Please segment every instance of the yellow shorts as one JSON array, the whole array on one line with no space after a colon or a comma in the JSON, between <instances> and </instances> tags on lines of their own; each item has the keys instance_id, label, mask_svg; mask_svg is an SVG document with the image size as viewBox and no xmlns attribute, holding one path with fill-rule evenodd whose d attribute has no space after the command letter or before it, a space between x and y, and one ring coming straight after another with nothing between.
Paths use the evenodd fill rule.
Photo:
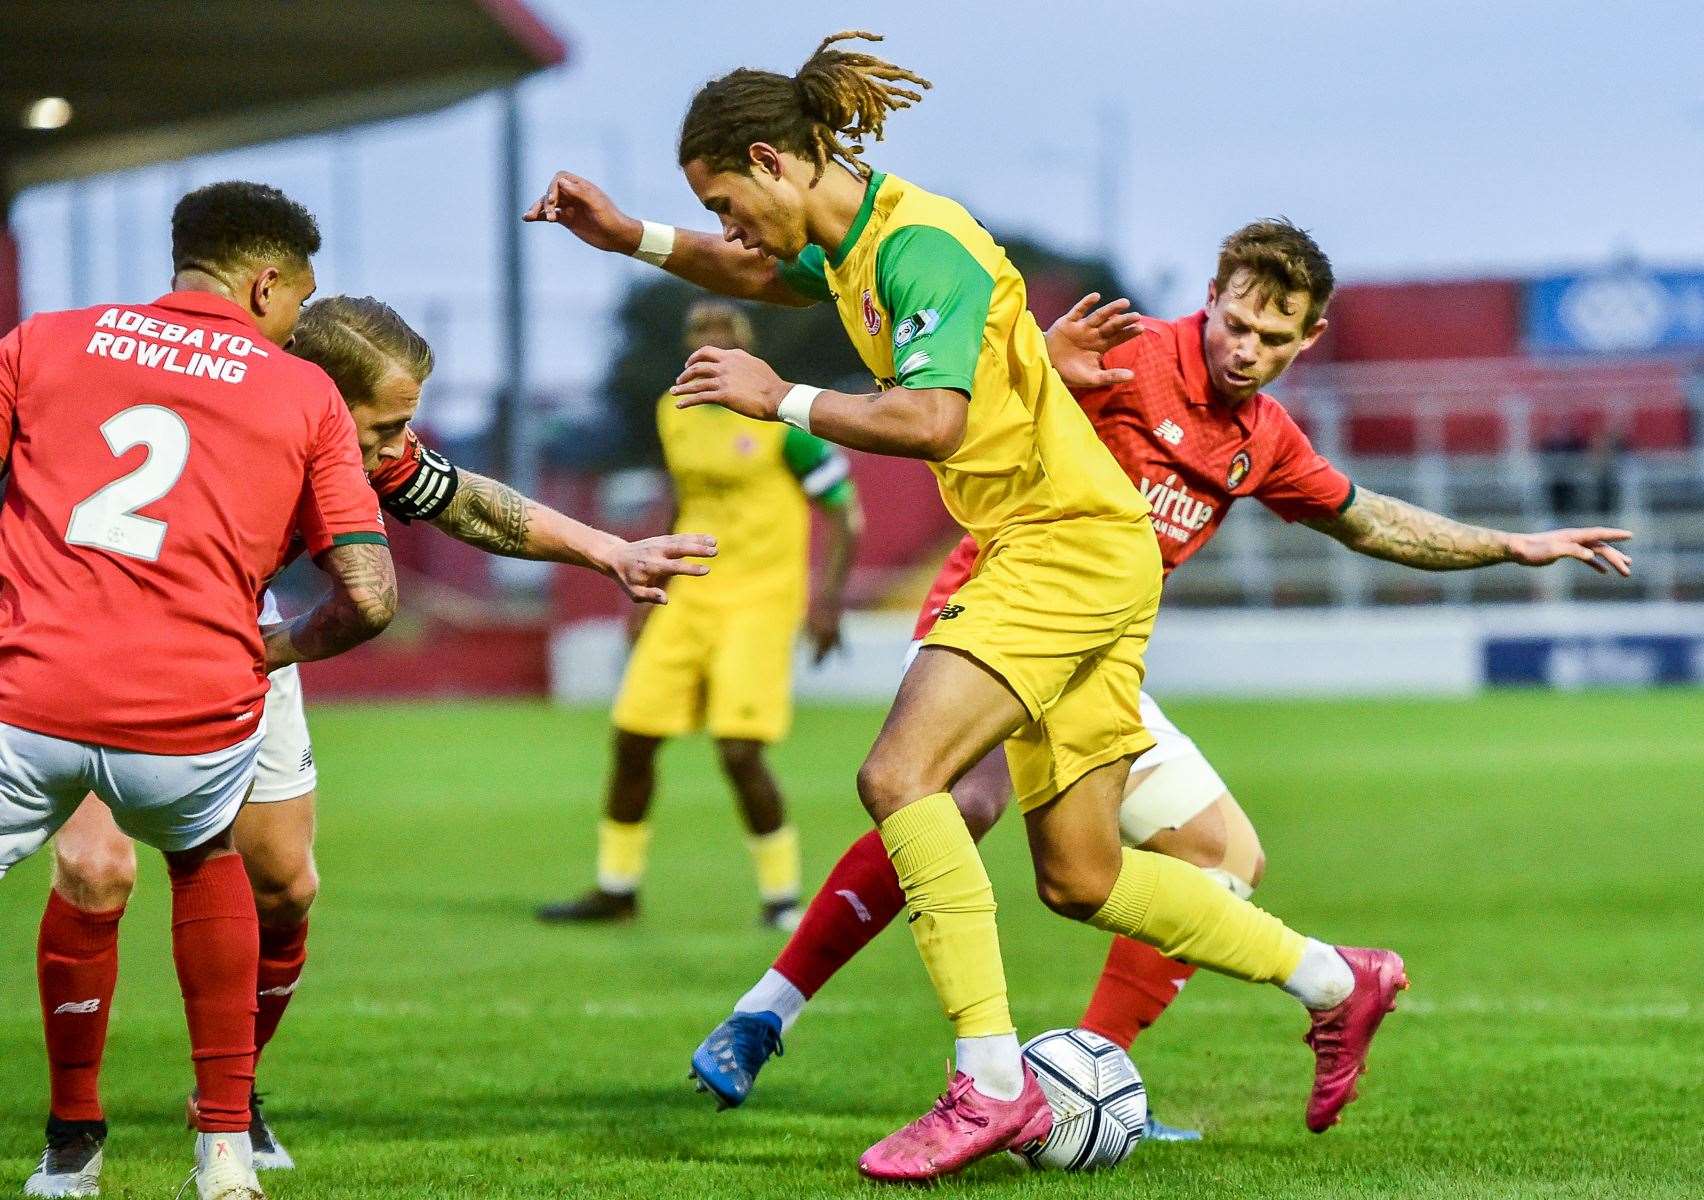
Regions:
<instances>
[{"instance_id":1,"label":"yellow shorts","mask_svg":"<svg viewBox=\"0 0 1704 1200\"><path fill-rule=\"evenodd\" d=\"M1015 530L986 550L970 579L951 597L923 644L957 648L999 674L1025 705L1031 720L1007 741L1008 762L1020 811L1027 812L1048 802L1095 767L1145 751L1155 744L1138 713L1145 649L1159 605L1163 568L1151 524L1078 520Z\"/></svg>"},{"instance_id":2,"label":"yellow shorts","mask_svg":"<svg viewBox=\"0 0 1704 1200\"><path fill-rule=\"evenodd\" d=\"M800 618L792 607L782 611L768 605L738 608L697 605L677 600L650 614L630 659L611 715L615 727L628 732L658 738L674 737L707 727L713 737L776 742L786 735L792 719L791 681L794 642Z\"/></svg>"}]
</instances>

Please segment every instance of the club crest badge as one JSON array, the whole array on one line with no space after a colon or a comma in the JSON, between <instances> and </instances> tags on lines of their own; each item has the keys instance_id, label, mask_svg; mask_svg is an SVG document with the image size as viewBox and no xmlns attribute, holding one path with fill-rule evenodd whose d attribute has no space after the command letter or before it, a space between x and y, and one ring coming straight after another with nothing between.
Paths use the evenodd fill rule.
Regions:
<instances>
[{"instance_id":1,"label":"club crest badge","mask_svg":"<svg viewBox=\"0 0 1704 1200\"><path fill-rule=\"evenodd\" d=\"M1229 465L1226 478L1226 490L1234 492L1245 479L1251 470L1251 460L1247 451L1239 451L1232 459Z\"/></svg>"},{"instance_id":2,"label":"club crest badge","mask_svg":"<svg viewBox=\"0 0 1704 1200\"><path fill-rule=\"evenodd\" d=\"M870 291L866 288L862 294L862 309L864 324L869 335L873 337L880 333L882 326L882 315L875 305Z\"/></svg>"}]
</instances>

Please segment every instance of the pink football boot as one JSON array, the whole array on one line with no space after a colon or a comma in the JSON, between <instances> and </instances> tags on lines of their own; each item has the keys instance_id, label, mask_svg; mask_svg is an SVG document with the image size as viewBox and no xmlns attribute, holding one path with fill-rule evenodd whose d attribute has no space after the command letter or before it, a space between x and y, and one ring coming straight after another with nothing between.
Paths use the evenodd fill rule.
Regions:
<instances>
[{"instance_id":1,"label":"pink football boot","mask_svg":"<svg viewBox=\"0 0 1704 1200\"><path fill-rule=\"evenodd\" d=\"M1316 1054L1315 1078L1306 1113L1307 1129L1320 1134L1337 1122L1342 1109L1357 1096L1357 1079L1364 1073L1370 1044L1384 1017L1396 1008L1396 993L1409 987L1402 958L1391 950L1344 947L1335 947L1351 969L1355 983L1349 998L1334 1008L1312 1013L1312 1026L1303 1039Z\"/></svg>"},{"instance_id":2,"label":"pink football boot","mask_svg":"<svg viewBox=\"0 0 1704 1200\"><path fill-rule=\"evenodd\" d=\"M961 1072L951 1074L948 1090L926 1114L872 1146L860 1159L859 1171L870 1179L888 1182L922 1182L951 1174L982 1158L1045 1138L1052 1130L1053 1114L1033 1073L1025 1063L1023 1092L1013 1102L993 1099L976 1090L971 1077Z\"/></svg>"}]
</instances>

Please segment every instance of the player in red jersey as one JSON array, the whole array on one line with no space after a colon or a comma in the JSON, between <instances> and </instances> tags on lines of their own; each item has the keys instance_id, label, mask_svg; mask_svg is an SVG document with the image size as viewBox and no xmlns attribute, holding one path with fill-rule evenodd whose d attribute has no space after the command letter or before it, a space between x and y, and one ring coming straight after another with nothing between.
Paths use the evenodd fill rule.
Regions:
<instances>
[{"instance_id":1,"label":"player in red jersey","mask_svg":"<svg viewBox=\"0 0 1704 1200\"><path fill-rule=\"evenodd\" d=\"M0 452L11 472L0 520L0 873L39 847L92 790L124 831L164 852L171 878L173 952L184 1000L199 1093L196 1183L201 1200L250 1200L261 1195L250 1162L247 1098L253 1075L258 918L230 827L251 785L262 733L267 670L340 652L382 631L395 611L395 579L379 513L363 477L353 421L325 373L279 349L315 283L310 260L320 241L312 215L272 187L224 182L190 193L172 214L174 289L150 305L111 305L35 316L0 341ZM313 611L263 637L255 619L256 596L299 539L334 580L334 592Z\"/></svg>"},{"instance_id":2,"label":"player in red jersey","mask_svg":"<svg viewBox=\"0 0 1704 1200\"><path fill-rule=\"evenodd\" d=\"M306 308L290 341L291 352L329 373L348 407L376 503L395 519L427 521L460 540L493 553L589 566L614 578L637 602L664 602L663 583L674 574L702 574L708 568L691 560L714 552L713 540L696 535L674 535L631 543L579 523L492 479L457 468L419 442L410 425L434 362L431 348L394 310L376 299L335 296ZM84 1177L82 1186L94 1187L102 1163L88 1166L107 1134L98 1088L108 1012L117 977L117 928L136 878L134 847L100 803L85 803L57 836L54 883L38 941L38 975L50 1068L50 1156L57 1130L63 1147L56 1176ZM235 822L235 843L246 867L260 915L260 961L257 992L256 1056L268 1045L294 993L306 962L308 913L319 887L312 854L317 778L297 673L292 666L272 674L254 791ZM251 1093L249 1130L257 1169L284 1169L294 1165ZM269 591L262 624L280 619Z\"/></svg>"},{"instance_id":3,"label":"player in red jersey","mask_svg":"<svg viewBox=\"0 0 1704 1200\"><path fill-rule=\"evenodd\" d=\"M1225 241L1204 311L1172 322L1138 317L1121 301L1090 313L1098 297L1088 297L1049 331L1048 353L1119 463L1148 500L1168 574L1206 544L1235 500L1252 496L1285 520L1303 522L1358 552L1428 570L1464 569L1508 562L1537 566L1575 558L1599 570L1629 574L1629 559L1610 544L1630 536L1626 530L1597 528L1518 534L1470 526L1356 486L1317 451L1280 403L1262 391L1322 334L1333 284L1329 260L1306 233L1285 221L1263 221L1241 229ZM839 860L780 957L693 1055L693 1074L726 1108L743 1102L758 1071L811 997L899 912L904 902L880 839L867 834ZM1264 855L1253 825L1196 745L1171 723L1144 689L1141 718L1158 743L1133 764L1119 817L1126 843L1190 861L1237 895L1249 896L1264 871ZM1116 938L1082 1024L1125 1047L1163 1012L1195 969L1131 939ZM998 748L954 786L954 797L977 838L997 821L1010 800L1010 782ZM973 571L979 547L968 537L949 556L920 615L915 636L920 640L937 621L955 618L952 596ZM1328 1128L1336 1110L1310 1105L1309 1127ZM1325 1089L1341 1101L1352 1094L1352 1074ZM1309 1037L1332 1037L1335 1029L1326 1013ZM1159 1126L1160 1136L1200 1136Z\"/></svg>"}]
</instances>

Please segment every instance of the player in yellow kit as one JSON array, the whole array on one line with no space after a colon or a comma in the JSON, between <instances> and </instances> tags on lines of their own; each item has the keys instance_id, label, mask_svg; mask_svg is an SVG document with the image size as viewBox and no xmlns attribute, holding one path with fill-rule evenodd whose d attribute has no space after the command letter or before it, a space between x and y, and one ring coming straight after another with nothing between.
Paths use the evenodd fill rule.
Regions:
<instances>
[{"instance_id":1,"label":"player in yellow kit","mask_svg":"<svg viewBox=\"0 0 1704 1200\"><path fill-rule=\"evenodd\" d=\"M879 387L858 396L786 382L749 353L699 350L673 388L683 405L715 403L760 419L787 421L844 446L929 460L949 510L979 542L979 561L914 661L857 780L862 801L877 823L907 901L909 927L957 1038L957 1074L931 1111L865 1152L859 1168L874 1179L933 1179L990 1154L1044 1137L1053 1123L1044 1095L1021 1057L1008 1007L990 883L948 788L996 743L1006 741L1043 901L1059 913L1153 944L1166 953L1243 979L1277 983L1314 1011L1315 1111L1347 1104L1373 1032L1404 981L1400 958L1386 951L1346 951L1303 937L1179 860L1120 846L1117 813L1133 755L1153 744L1137 713L1143 649L1158 603L1161 565L1146 506L1051 367L1021 279L990 235L958 204L864 165L859 139L881 135L889 112L920 100L923 79L877 57L836 46L848 33L826 39L794 77L744 68L704 85L683 121L678 157L690 186L724 227L719 238L632 219L584 179L560 173L527 217L561 223L593 247L635 254L715 291L781 303L832 302Z\"/></svg>"},{"instance_id":2,"label":"player in yellow kit","mask_svg":"<svg viewBox=\"0 0 1704 1200\"><path fill-rule=\"evenodd\" d=\"M646 617L611 716L615 729L611 774L598 836L597 884L580 898L539 908L539 918L553 922L599 922L634 918L649 845L655 757L663 741L707 727L741 809L755 868L764 924L790 931L799 918L800 862L798 832L786 821L782 793L764 758L764 747L784 739L791 722L792 653L802 618L818 663L839 643L843 597L861 520L845 454L804 431L709 405L683 410L666 393L657 406L658 430L675 497L674 528L713 531L725 548L709 587L673 587L654 620ZM705 300L688 311L685 348L750 349L754 339L746 313L726 301ZM807 606L811 503L827 518L828 550L818 591Z\"/></svg>"}]
</instances>

